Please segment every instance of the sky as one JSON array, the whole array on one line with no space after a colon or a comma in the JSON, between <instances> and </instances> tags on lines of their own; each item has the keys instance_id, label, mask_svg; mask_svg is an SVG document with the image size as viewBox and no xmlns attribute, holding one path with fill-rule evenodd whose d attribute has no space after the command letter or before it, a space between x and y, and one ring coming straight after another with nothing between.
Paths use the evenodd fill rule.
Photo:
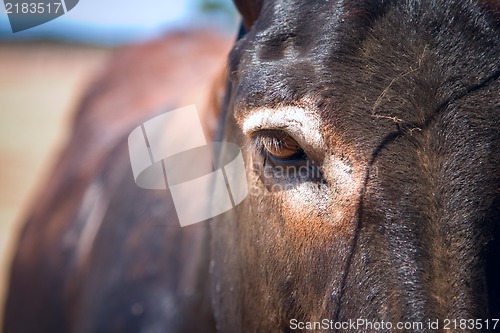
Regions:
<instances>
[{"instance_id":1,"label":"sky","mask_svg":"<svg viewBox=\"0 0 500 333\"><path fill-rule=\"evenodd\" d=\"M4 0L0 7L0 39L21 39L41 37L61 38L66 40L105 44L120 44L154 37L168 30L188 27L209 25L234 32L238 20L230 0L143 0L139 1L125 0L82 0L71 10L62 16L36 27L21 32L13 33L6 13L4 4L10 0ZM213 8L210 4L223 4L210 11L201 11L203 1Z\"/></svg>"}]
</instances>

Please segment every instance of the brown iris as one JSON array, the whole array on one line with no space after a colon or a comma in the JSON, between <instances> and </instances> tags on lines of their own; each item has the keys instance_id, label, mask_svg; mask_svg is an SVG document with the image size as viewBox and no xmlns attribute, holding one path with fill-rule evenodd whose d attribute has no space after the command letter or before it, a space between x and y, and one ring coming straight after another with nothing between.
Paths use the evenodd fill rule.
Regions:
<instances>
[{"instance_id":1,"label":"brown iris","mask_svg":"<svg viewBox=\"0 0 500 333\"><path fill-rule=\"evenodd\" d=\"M265 136L262 141L263 146L272 157L283 160L285 160L303 156L303 151L299 144L291 137L285 133L279 132L272 136Z\"/></svg>"}]
</instances>

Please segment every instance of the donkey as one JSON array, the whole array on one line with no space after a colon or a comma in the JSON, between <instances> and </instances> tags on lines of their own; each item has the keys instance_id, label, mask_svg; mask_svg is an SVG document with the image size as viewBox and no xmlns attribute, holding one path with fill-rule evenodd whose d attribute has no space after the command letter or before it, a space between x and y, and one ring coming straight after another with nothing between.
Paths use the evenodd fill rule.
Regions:
<instances>
[{"instance_id":1,"label":"donkey","mask_svg":"<svg viewBox=\"0 0 500 333\"><path fill-rule=\"evenodd\" d=\"M353 319L388 324L382 331L469 331L492 329L485 320L500 317L498 228L500 220L500 2L493 1L351 1L264 0L260 1L236 1L248 31L235 45L229 57L229 80L219 137L243 146L250 194L239 207L211 222L212 250L212 295L216 321L221 332L286 332L306 328L347 331L374 331L369 326L338 326ZM449 321L475 319L482 325L452 326ZM299 166L309 171L297 174Z\"/></svg>"},{"instance_id":2,"label":"donkey","mask_svg":"<svg viewBox=\"0 0 500 333\"><path fill-rule=\"evenodd\" d=\"M75 173L76 166L66 161L64 175L56 190L32 216L24 230L14 263L6 311L4 332L289 332L307 330L347 332L488 331L500 316L500 272L497 264L500 210L500 81L500 4L489 0L372 1L236 0L245 27L229 56L224 96L218 113L207 112L207 119L219 118L214 140L238 143L244 154L249 194L239 206L205 223L179 228L170 196L134 187L124 141L115 140L97 161ZM90 110L104 102L99 90L109 86L102 84L83 103ZM156 113L144 111L122 128L125 132ZM73 139L67 151L90 138L84 134Z\"/></svg>"}]
</instances>

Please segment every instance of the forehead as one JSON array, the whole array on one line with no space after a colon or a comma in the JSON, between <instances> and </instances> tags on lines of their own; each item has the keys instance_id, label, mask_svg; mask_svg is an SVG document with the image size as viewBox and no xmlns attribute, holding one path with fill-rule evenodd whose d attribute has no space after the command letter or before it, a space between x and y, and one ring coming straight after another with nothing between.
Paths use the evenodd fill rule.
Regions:
<instances>
[{"instance_id":1,"label":"forehead","mask_svg":"<svg viewBox=\"0 0 500 333\"><path fill-rule=\"evenodd\" d=\"M365 35L377 18L383 14L384 9L376 4L365 4L346 1L312 1L278 0L264 2L260 16L251 30L243 39L238 42L230 56L230 68L233 84L233 100L239 112L260 107L303 106L311 103L323 109L326 105L329 109L342 98L342 87L348 86L347 81L353 78L354 70L361 66L359 54L363 46Z\"/></svg>"}]
</instances>

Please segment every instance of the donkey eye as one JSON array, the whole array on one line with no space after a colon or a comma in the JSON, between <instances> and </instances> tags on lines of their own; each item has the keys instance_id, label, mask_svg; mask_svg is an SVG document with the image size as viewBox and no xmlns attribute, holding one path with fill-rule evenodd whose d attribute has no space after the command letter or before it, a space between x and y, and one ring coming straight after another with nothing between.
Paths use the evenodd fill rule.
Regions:
<instances>
[{"instance_id":1,"label":"donkey eye","mask_svg":"<svg viewBox=\"0 0 500 333\"><path fill-rule=\"evenodd\" d=\"M277 161L281 161L302 160L305 158L305 154L303 150L299 144L289 135L282 131L261 131L258 135L259 140L261 141L261 145L263 153L268 156Z\"/></svg>"},{"instance_id":2,"label":"donkey eye","mask_svg":"<svg viewBox=\"0 0 500 333\"><path fill-rule=\"evenodd\" d=\"M281 130L273 130L268 129L257 131L253 133L250 143L253 147L253 163L254 170L267 189L274 191L286 189L288 185L300 182L310 181L317 182L322 182L323 178L322 173L320 168L314 160L309 158L299 143L290 135L286 132Z\"/></svg>"}]
</instances>

